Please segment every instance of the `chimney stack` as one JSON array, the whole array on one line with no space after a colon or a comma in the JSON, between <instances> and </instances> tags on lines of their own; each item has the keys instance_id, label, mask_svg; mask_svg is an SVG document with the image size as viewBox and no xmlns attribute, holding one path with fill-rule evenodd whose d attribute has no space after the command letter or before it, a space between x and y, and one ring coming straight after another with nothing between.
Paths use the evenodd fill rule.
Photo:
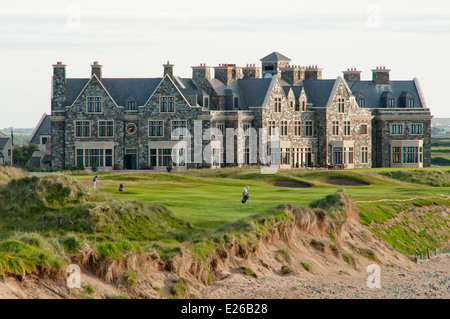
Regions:
<instances>
[{"instance_id":1,"label":"chimney stack","mask_svg":"<svg viewBox=\"0 0 450 319\"><path fill-rule=\"evenodd\" d=\"M299 81L303 80L304 74L298 66L290 65L288 65L280 69L281 73L281 78L286 81L290 83L292 85L298 85Z\"/></svg>"},{"instance_id":2,"label":"chimney stack","mask_svg":"<svg viewBox=\"0 0 450 319\"><path fill-rule=\"evenodd\" d=\"M211 67L206 65L205 63L200 63L200 66L194 66L192 67L193 71L192 76L192 80L198 82L204 79L210 79L211 77Z\"/></svg>"},{"instance_id":3,"label":"chimney stack","mask_svg":"<svg viewBox=\"0 0 450 319\"><path fill-rule=\"evenodd\" d=\"M350 68L346 70L348 71L343 71L344 77L344 79L348 82L353 82L360 81L361 79L361 71L357 71L357 69L355 68Z\"/></svg>"},{"instance_id":4,"label":"chimney stack","mask_svg":"<svg viewBox=\"0 0 450 319\"><path fill-rule=\"evenodd\" d=\"M91 77L95 75L99 80L100 82L102 79L102 65L99 65L98 61L95 61L94 60L93 65L91 65L92 72L91 73Z\"/></svg>"},{"instance_id":5,"label":"chimney stack","mask_svg":"<svg viewBox=\"0 0 450 319\"><path fill-rule=\"evenodd\" d=\"M381 67L381 66L374 69L372 70L373 82L375 82L376 85L389 85L390 83L390 69L386 69L386 67L385 66Z\"/></svg>"},{"instance_id":6,"label":"chimney stack","mask_svg":"<svg viewBox=\"0 0 450 319\"><path fill-rule=\"evenodd\" d=\"M305 80L322 80L322 73L323 69L318 67L317 65L313 66L310 65L305 71Z\"/></svg>"},{"instance_id":7,"label":"chimney stack","mask_svg":"<svg viewBox=\"0 0 450 319\"><path fill-rule=\"evenodd\" d=\"M223 64L219 64L219 66L214 68L215 72L215 73L214 77L222 81L227 84L231 84L234 80L240 79L242 69L241 67L237 67L236 64L227 64L221 63Z\"/></svg>"},{"instance_id":8,"label":"chimney stack","mask_svg":"<svg viewBox=\"0 0 450 319\"><path fill-rule=\"evenodd\" d=\"M252 64L248 65L247 63L247 66L242 68L243 76L244 79L256 79L261 77L261 69L260 67L256 67L255 64Z\"/></svg>"},{"instance_id":9,"label":"chimney stack","mask_svg":"<svg viewBox=\"0 0 450 319\"><path fill-rule=\"evenodd\" d=\"M52 115L56 114L55 112L61 111L65 111L66 93L66 65L61 62L56 62L58 63L53 65L52 88L52 96L51 103Z\"/></svg>"},{"instance_id":10,"label":"chimney stack","mask_svg":"<svg viewBox=\"0 0 450 319\"><path fill-rule=\"evenodd\" d=\"M173 69L174 65L172 63L171 65L169 61L167 61L167 64L163 64L164 69L164 73L163 76L169 75L172 79L173 77Z\"/></svg>"}]
</instances>

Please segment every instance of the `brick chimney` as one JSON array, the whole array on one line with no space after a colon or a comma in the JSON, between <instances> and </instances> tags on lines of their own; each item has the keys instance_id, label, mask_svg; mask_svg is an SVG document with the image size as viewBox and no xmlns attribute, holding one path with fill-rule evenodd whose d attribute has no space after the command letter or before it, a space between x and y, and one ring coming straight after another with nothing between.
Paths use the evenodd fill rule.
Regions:
<instances>
[{"instance_id":1,"label":"brick chimney","mask_svg":"<svg viewBox=\"0 0 450 319\"><path fill-rule=\"evenodd\" d=\"M211 77L211 67L206 65L205 63L200 63L200 66L194 66L192 67L193 71L192 76L192 80L198 82L204 79L210 79Z\"/></svg>"},{"instance_id":2,"label":"brick chimney","mask_svg":"<svg viewBox=\"0 0 450 319\"><path fill-rule=\"evenodd\" d=\"M236 64L219 64L219 66L215 67L214 66L215 73L214 77L222 81L227 84L231 84L234 80L240 79L242 69L240 67L236 67Z\"/></svg>"},{"instance_id":3,"label":"brick chimney","mask_svg":"<svg viewBox=\"0 0 450 319\"><path fill-rule=\"evenodd\" d=\"M374 69L372 71L373 79L373 83L374 81L376 85L389 85L390 83L390 69L386 69L386 67L381 67L381 66Z\"/></svg>"},{"instance_id":4,"label":"brick chimney","mask_svg":"<svg viewBox=\"0 0 450 319\"><path fill-rule=\"evenodd\" d=\"M102 65L99 65L98 61L94 61L93 64L92 66L91 64L91 77L95 74L100 81L102 80Z\"/></svg>"},{"instance_id":5,"label":"brick chimney","mask_svg":"<svg viewBox=\"0 0 450 319\"><path fill-rule=\"evenodd\" d=\"M343 71L344 77L344 79L348 82L353 82L360 81L361 79L361 71L357 71L356 68L350 68L346 71Z\"/></svg>"},{"instance_id":6,"label":"brick chimney","mask_svg":"<svg viewBox=\"0 0 450 319\"><path fill-rule=\"evenodd\" d=\"M280 68L281 74L281 78L286 81L290 83L292 85L298 85L300 80L301 81L305 79L305 69L299 66L295 65L287 65L286 67Z\"/></svg>"},{"instance_id":7,"label":"brick chimney","mask_svg":"<svg viewBox=\"0 0 450 319\"><path fill-rule=\"evenodd\" d=\"M171 65L169 61L168 60L166 64L163 64L164 70L163 76L166 76L167 73L172 79L173 77L173 69L174 65L172 63Z\"/></svg>"},{"instance_id":8,"label":"brick chimney","mask_svg":"<svg viewBox=\"0 0 450 319\"><path fill-rule=\"evenodd\" d=\"M318 67L317 65L313 66L309 66L309 67L305 69L305 80L322 80L322 73L323 69Z\"/></svg>"},{"instance_id":9,"label":"brick chimney","mask_svg":"<svg viewBox=\"0 0 450 319\"><path fill-rule=\"evenodd\" d=\"M256 67L255 64L252 64L248 65L247 63L247 66L242 68L243 76L244 79L256 79L261 77L261 69L260 67Z\"/></svg>"},{"instance_id":10,"label":"brick chimney","mask_svg":"<svg viewBox=\"0 0 450 319\"><path fill-rule=\"evenodd\" d=\"M62 64L62 62L56 62L58 63L53 65L52 88L52 99L51 104L52 114L54 114L54 111L65 111L66 93L66 65Z\"/></svg>"}]
</instances>

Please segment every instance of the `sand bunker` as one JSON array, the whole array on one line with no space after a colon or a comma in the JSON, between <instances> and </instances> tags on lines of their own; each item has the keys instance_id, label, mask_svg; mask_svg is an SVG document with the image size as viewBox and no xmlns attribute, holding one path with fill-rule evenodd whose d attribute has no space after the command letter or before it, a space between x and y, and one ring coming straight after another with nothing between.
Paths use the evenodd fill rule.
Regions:
<instances>
[{"instance_id":1,"label":"sand bunker","mask_svg":"<svg viewBox=\"0 0 450 319\"><path fill-rule=\"evenodd\" d=\"M296 181L290 180L270 180L272 181L268 181L268 184L272 186L279 187L298 188L310 188L311 186L310 184Z\"/></svg>"},{"instance_id":2,"label":"sand bunker","mask_svg":"<svg viewBox=\"0 0 450 319\"><path fill-rule=\"evenodd\" d=\"M345 186L366 186L370 185L369 183L362 181L354 179L349 178L337 177L329 177L321 181L324 183L326 183L334 185Z\"/></svg>"}]
</instances>

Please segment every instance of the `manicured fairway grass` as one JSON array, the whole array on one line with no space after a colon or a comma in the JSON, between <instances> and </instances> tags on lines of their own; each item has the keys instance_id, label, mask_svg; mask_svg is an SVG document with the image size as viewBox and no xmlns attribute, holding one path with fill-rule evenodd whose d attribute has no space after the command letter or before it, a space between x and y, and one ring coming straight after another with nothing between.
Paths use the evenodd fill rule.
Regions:
<instances>
[{"instance_id":1,"label":"manicured fairway grass","mask_svg":"<svg viewBox=\"0 0 450 319\"><path fill-rule=\"evenodd\" d=\"M392 169L336 171L318 170L282 170L273 175L261 175L258 168L227 168L218 170L193 170L177 173L154 173L150 172L126 173L112 173L99 176L98 190L124 198L136 199L144 202L161 204L167 207L177 216L189 222L196 227L212 231L227 223L252 215L257 214L282 204L292 204L300 206L306 206L312 201L333 193L338 189L345 188L352 198L365 212L370 213L373 202L383 200L401 200L405 201L415 198L435 198L443 200L450 195L450 187L435 187L410 183L385 176L379 173L396 171ZM327 177L338 177L363 181L371 185L365 186L343 186L331 185L324 182ZM270 180L287 180L287 179L309 183L313 187L307 188L295 188L276 187L266 184ZM250 204L241 204L241 190L246 185L250 186ZM122 181L125 185L125 193L118 192L118 187ZM79 176L78 178L88 183L86 176Z\"/></svg>"}]
</instances>

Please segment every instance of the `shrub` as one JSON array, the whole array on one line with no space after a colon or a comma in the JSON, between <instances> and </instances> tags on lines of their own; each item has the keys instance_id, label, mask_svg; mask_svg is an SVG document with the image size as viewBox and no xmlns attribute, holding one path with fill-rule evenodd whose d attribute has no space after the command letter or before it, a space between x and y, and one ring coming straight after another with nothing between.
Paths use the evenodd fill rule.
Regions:
<instances>
[{"instance_id":1,"label":"shrub","mask_svg":"<svg viewBox=\"0 0 450 319\"><path fill-rule=\"evenodd\" d=\"M304 268L306 270L309 272L311 271L311 267L309 263L302 261L301 264Z\"/></svg>"},{"instance_id":2,"label":"shrub","mask_svg":"<svg viewBox=\"0 0 450 319\"><path fill-rule=\"evenodd\" d=\"M136 271L131 270L127 270L123 275L124 283L127 286L132 286L136 284L138 279L138 275Z\"/></svg>"},{"instance_id":3,"label":"shrub","mask_svg":"<svg viewBox=\"0 0 450 319\"><path fill-rule=\"evenodd\" d=\"M243 271L243 274L256 278L258 278L258 276L251 268L242 266L242 267L239 268Z\"/></svg>"},{"instance_id":4,"label":"shrub","mask_svg":"<svg viewBox=\"0 0 450 319\"><path fill-rule=\"evenodd\" d=\"M371 260L375 261L377 260L377 256L376 255L371 249L365 248L360 248L358 249L361 255Z\"/></svg>"},{"instance_id":5,"label":"shrub","mask_svg":"<svg viewBox=\"0 0 450 319\"><path fill-rule=\"evenodd\" d=\"M285 265L284 264L281 268L282 275L283 274L287 274L294 273L294 272L289 266Z\"/></svg>"},{"instance_id":6,"label":"shrub","mask_svg":"<svg viewBox=\"0 0 450 319\"><path fill-rule=\"evenodd\" d=\"M356 268L356 264L354 259L352 255L348 253L343 251L341 254L344 260L348 265L354 268Z\"/></svg>"}]
</instances>

